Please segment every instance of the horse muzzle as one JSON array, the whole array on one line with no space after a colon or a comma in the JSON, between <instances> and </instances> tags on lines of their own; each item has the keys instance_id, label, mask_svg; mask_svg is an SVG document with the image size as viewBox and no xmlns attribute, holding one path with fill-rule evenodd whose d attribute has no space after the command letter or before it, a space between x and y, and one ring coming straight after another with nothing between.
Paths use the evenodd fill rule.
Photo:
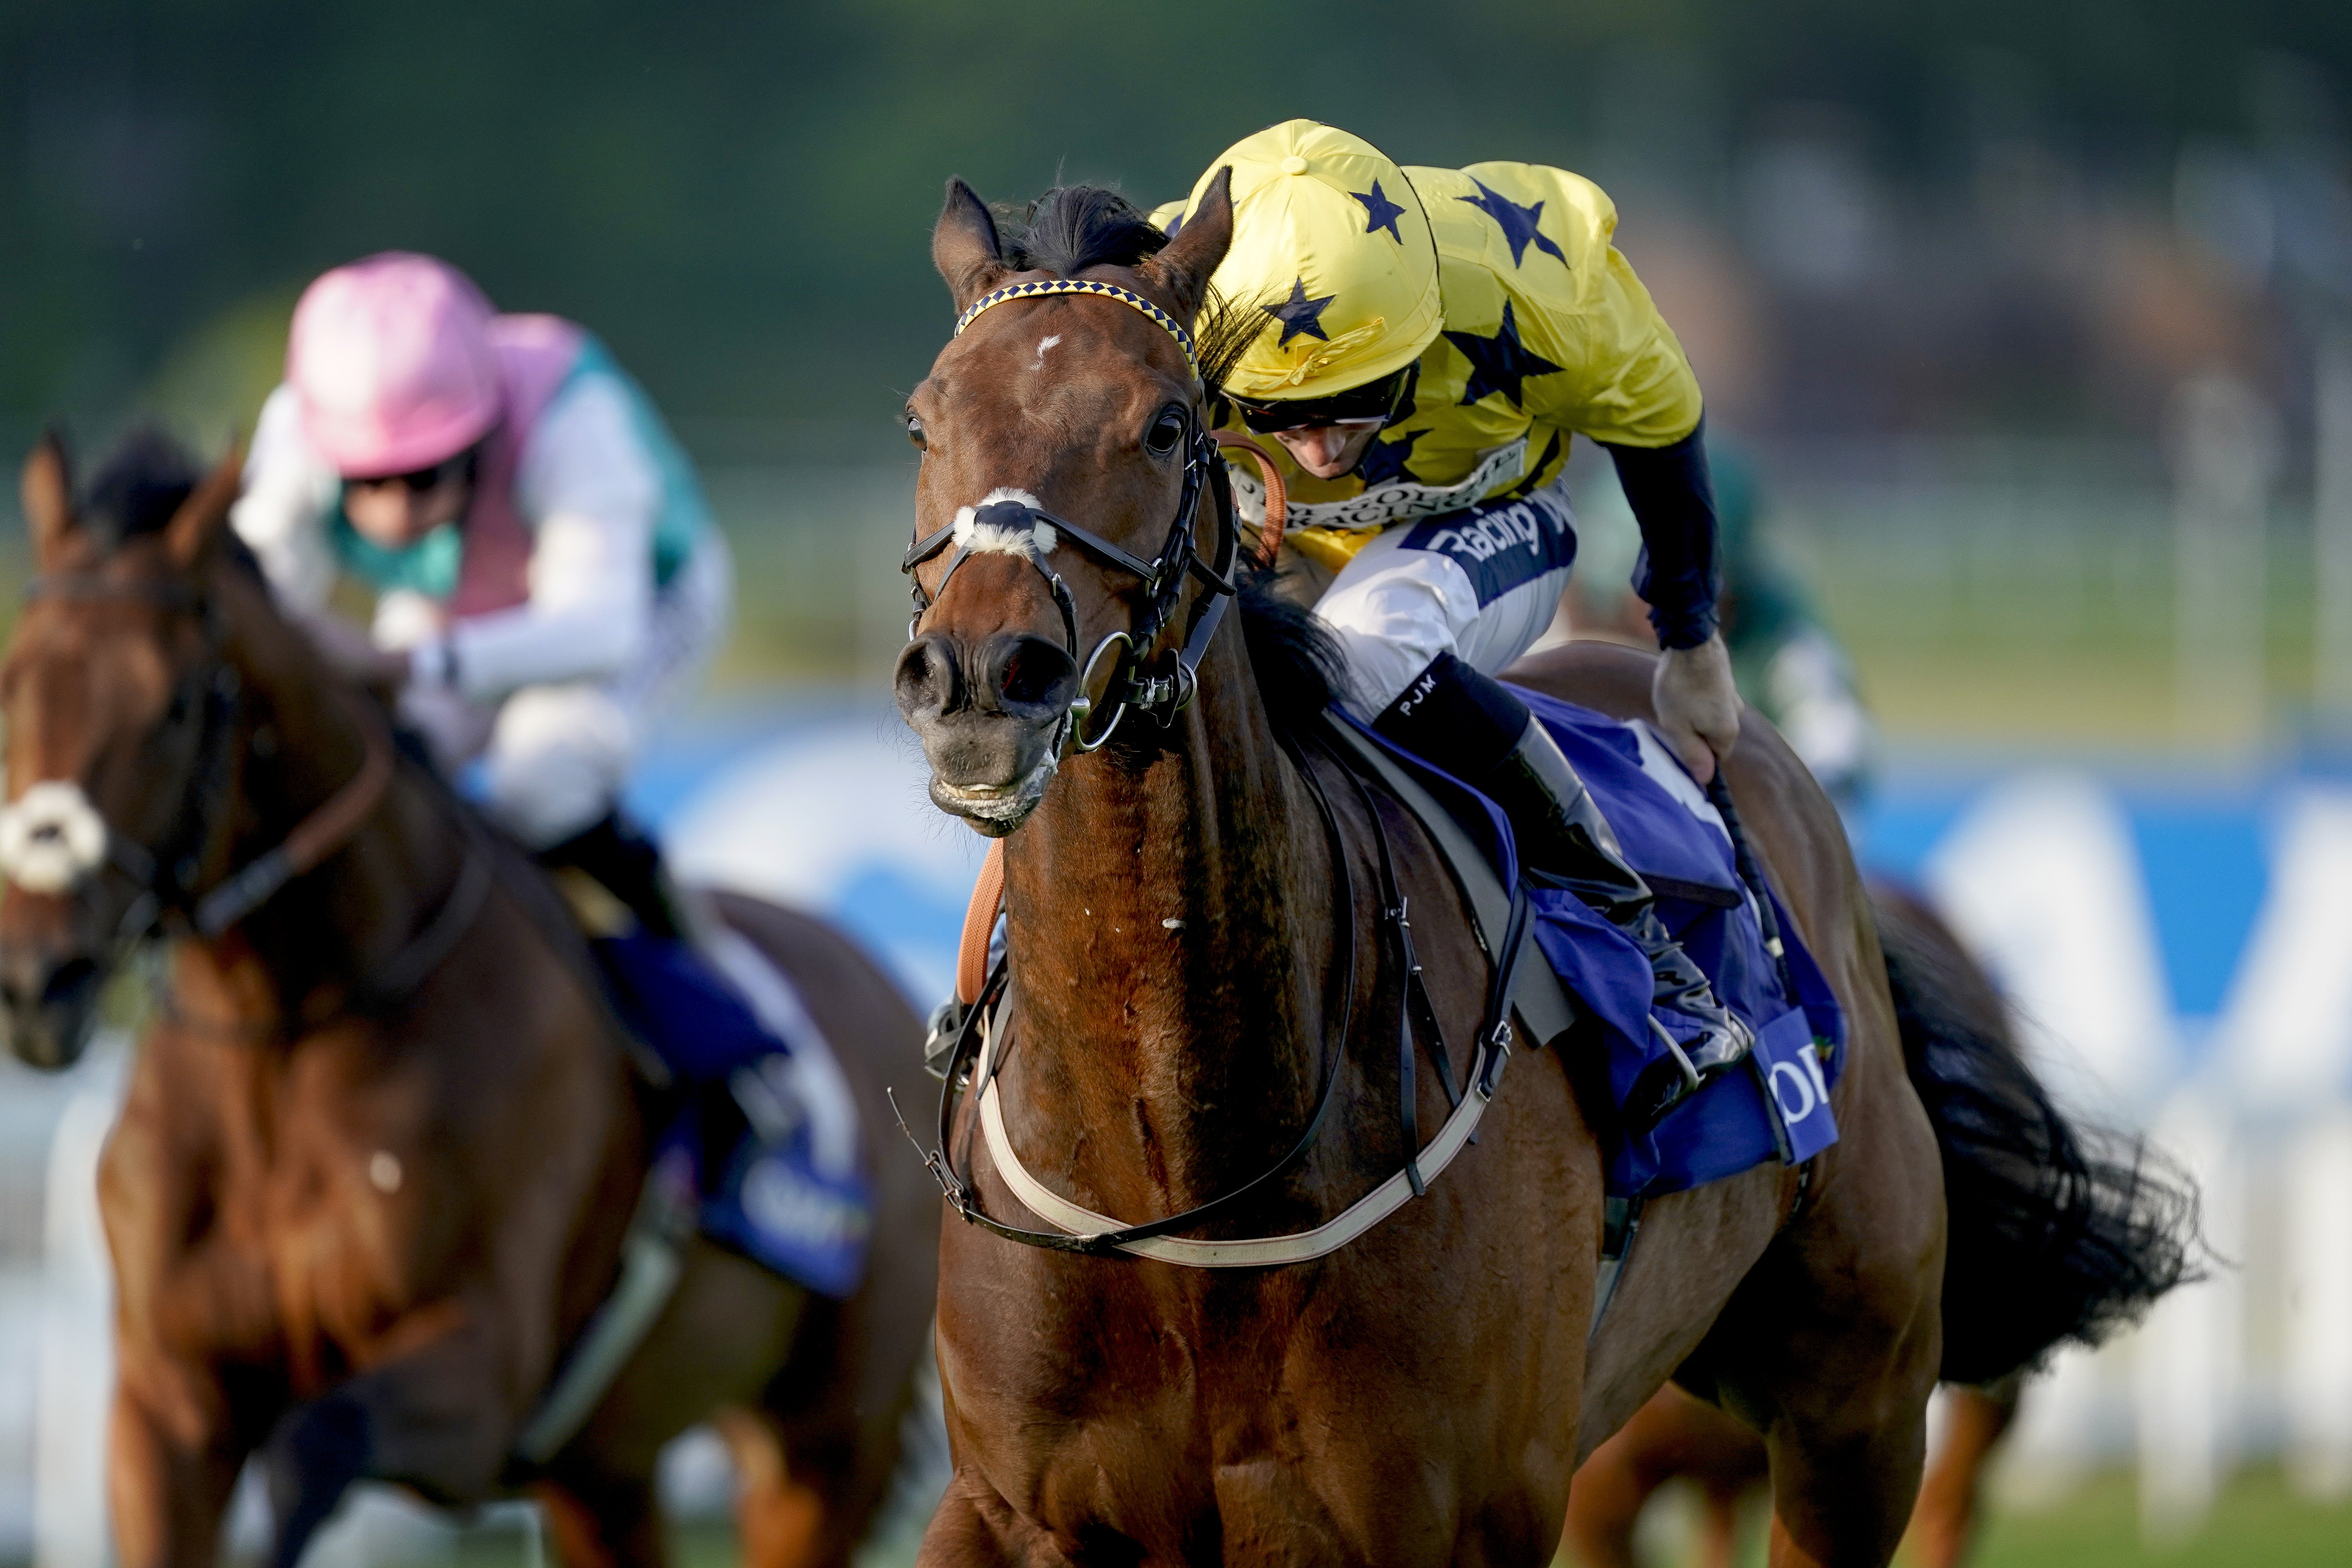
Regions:
<instances>
[{"instance_id":1,"label":"horse muzzle","mask_svg":"<svg viewBox=\"0 0 2352 1568\"><path fill-rule=\"evenodd\" d=\"M937 630L916 637L901 653L895 674L896 699L901 716L920 739L932 773L929 794L935 804L990 837L1003 837L1021 825L1040 801L1058 765L1079 683L1078 672L1066 649L1040 637L1006 632L970 641Z\"/></svg>"},{"instance_id":2,"label":"horse muzzle","mask_svg":"<svg viewBox=\"0 0 2352 1568\"><path fill-rule=\"evenodd\" d=\"M106 966L78 945L11 931L0 936L0 1022L4 1022L9 1048L25 1064L47 1071L71 1067L86 1050L98 1021ZM10 906L62 902L11 889L5 902ZM21 927L27 913L47 914L12 907L5 926ZM71 925L70 910L59 910L59 924Z\"/></svg>"}]
</instances>

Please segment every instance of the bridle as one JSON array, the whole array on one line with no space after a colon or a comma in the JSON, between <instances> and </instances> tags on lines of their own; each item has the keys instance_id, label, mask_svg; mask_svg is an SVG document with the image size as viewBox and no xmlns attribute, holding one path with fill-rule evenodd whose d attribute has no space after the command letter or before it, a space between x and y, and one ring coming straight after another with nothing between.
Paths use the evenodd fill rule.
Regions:
<instances>
[{"instance_id":1,"label":"bridle","mask_svg":"<svg viewBox=\"0 0 2352 1568\"><path fill-rule=\"evenodd\" d=\"M1002 1014L1011 971L1003 956L963 980L943 1056L936 1142L922 1157L960 1217L1000 1237L1040 1248L1093 1256L1132 1254L1197 1268L1258 1267L1311 1260L1347 1246L1414 1196L1471 1141L1510 1055L1510 1006L1529 912L1523 888L1514 893L1466 1081L1457 1089L1450 1054L1413 948L1407 910L1381 813L1361 777L1329 752L1358 797L1378 853L1381 935L1392 938L1402 980L1398 1032L1402 1169L1332 1219L1299 1234L1228 1241L1187 1240L1171 1234L1217 1220L1276 1189L1308 1158L1337 1101L1347 1043L1353 1037L1358 970L1355 886L1347 837L1313 763L1288 736L1283 739L1322 821L1347 928L1323 1006L1338 1026L1319 1067L1320 1082L1305 1128L1281 1158L1216 1198L1161 1219L1129 1226L1062 1200L1024 1171L1005 1135L995 1090L1012 1030ZM1265 477L1268 498L1259 559L1272 563L1286 521L1280 474L1269 456L1244 437L1202 431L1199 370L1189 332L1152 301L1114 284L1061 279L1018 284L977 299L956 323L959 336L981 312L1013 300L1066 293L1110 297L1145 315L1173 337L1195 375L1183 493L1159 554L1149 562L1024 500L995 501L913 543L901 566L910 575L969 526L1030 542L1020 552L1044 578L1063 616L1066 647L1081 684L1054 749L1098 750L1130 707L1167 726L1197 692L1197 668L1236 585L1232 578L1240 543L1230 493L1219 486L1217 561L1203 563L1192 542L1199 505L1225 447L1250 453ZM1063 579L1043 558L1062 538L1143 580L1146 605L1129 630L1110 632L1084 657L1074 602ZM971 1092L999 1175L1055 1229L1024 1228L990 1217L953 1153L955 1110L961 1090ZM1188 574L1204 583L1183 642L1164 675L1144 669ZM968 917L964 970L980 970L1002 894L1002 860L992 855L992 874L973 895L979 940ZM1421 1144L1416 1108L1420 1050L1427 1050L1453 1111L1430 1144ZM1115 644L1120 649L1103 699L1110 719L1088 735L1087 689L1100 660ZM914 581L910 638L972 549L961 539L935 593Z\"/></svg>"},{"instance_id":2,"label":"bridle","mask_svg":"<svg viewBox=\"0 0 2352 1568\"><path fill-rule=\"evenodd\" d=\"M1130 708L1165 727L1191 702L1198 688L1198 668L1236 590L1234 575L1241 544L1230 500L1220 487L1214 563L1201 559L1193 533L1203 492L1219 482L1220 447L1247 448L1270 473L1272 461L1246 439L1206 430L1200 404L1202 381L1191 332L1176 319L1143 295L1109 282L1082 279L1047 279L1013 285L978 298L960 317L953 334L959 337L982 313L1009 301L1057 295L1090 295L1114 300L1145 316L1172 337L1192 374L1194 399L1188 412L1182 493L1157 555L1147 560L1041 507L1016 500L992 501L912 543L900 565L911 583L910 639L967 559L976 529L1043 541L1017 552L1041 574L1062 616L1067 655L1079 678L1076 696L1063 717L1052 752L1092 752L1107 742ZM1045 556L1063 539L1141 581L1144 604L1127 629L1111 631L1085 651L1074 596ZM1182 643L1161 672L1148 669L1188 576L1200 580L1204 591L1192 606ZM936 590L927 593L916 571L952 543L956 546ZM1096 703L1087 695L1099 665L1117 648L1099 704L1109 715L1088 732ZM1261 555L1269 562L1282 526L1282 511L1270 503Z\"/></svg>"},{"instance_id":3,"label":"bridle","mask_svg":"<svg viewBox=\"0 0 2352 1568\"><path fill-rule=\"evenodd\" d=\"M153 932L167 915L178 915L203 940L215 939L264 905L294 879L313 868L346 842L382 800L394 771L394 752L385 727L374 714L356 710L364 749L356 774L272 847L200 893L196 886L207 851L226 816L243 687L235 667L225 658L226 629L213 606L186 584L166 580L122 581L81 572L44 574L27 584L27 602L45 598L139 603L195 614L205 631L206 653L202 662L202 716L191 783L170 827L152 844L143 844L107 822L105 868L129 879L136 892L117 928L116 941L131 943Z\"/></svg>"}]
</instances>

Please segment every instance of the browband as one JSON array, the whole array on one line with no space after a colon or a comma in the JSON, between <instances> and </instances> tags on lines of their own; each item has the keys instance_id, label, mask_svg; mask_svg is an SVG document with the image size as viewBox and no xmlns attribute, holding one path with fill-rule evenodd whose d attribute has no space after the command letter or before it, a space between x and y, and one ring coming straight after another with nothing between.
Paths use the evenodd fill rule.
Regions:
<instances>
[{"instance_id":1,"label":"browband","mask_svg":"<svg viewBox=\"0 0 2352 1568\"><path fill-rule=\"evenodd\" d=\"M1078 279L1046 279L1016 284L983 295L965 310L955 324L954 336L959 336L979 315L999 304L1015 300L1053 295L1092 295L1114 299L1142 314L1167 331L1178 344L1197 383L1201 376L1191 333L1181 323L1151 300L1124 287L1103 281Z\"/></svg>"}]
</instances>

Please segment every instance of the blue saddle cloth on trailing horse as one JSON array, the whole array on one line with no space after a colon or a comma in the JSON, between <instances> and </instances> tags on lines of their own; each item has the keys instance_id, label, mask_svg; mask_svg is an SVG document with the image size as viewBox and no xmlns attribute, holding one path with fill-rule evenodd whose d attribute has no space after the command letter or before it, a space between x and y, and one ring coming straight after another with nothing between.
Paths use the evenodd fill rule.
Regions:
<instances>
[{"instance_id":1,"label":"blue saddle cloth on trailing horse","mask_svg":"<svg viewBox=\"0 0 2352 1568\"><path fill-rule=\"evenodd\" d=\"M703 1235L821 1294L846 1298L863 1279L871 1233L873 1194L857 1152L855 1111L827 1044L789 993L789 982L768 967L778 994L766 1008L687 943L634 931L591 941L611 996L625 1025L661 1058L685 1102L656 1145L655 1175L694 1193Z\"/></svg>"},{"instance_id":2,"label":"blue saddle cloth on trailing horse","mask_svg":"<svg viewBox=\"0 0 2352 1568\"><path fill-rule=\"evenodd\" d=\"M1769 952L1754 897L1739 878L1730 838L1706 796L1648 730L1515 686L1592 792L1631 864L1652 886L1659 916L1712 981L1717 995L1746 1020L1757 1037L1751 1068L1714 1079L1641 1136L1628 1134L1622 1121L1604 1130L1607 1190L1613 1196L1651 1196L1697 1186L1773 1159L1799 1163L1833 1143L1838 1134L1827 1097L1843 1064L1844 1023L1839 1003L1775 897L1784 961ZM1599 1026L1612 1098L1621 1108L1640 1075L1666 1053L1652 1031L1650 965L1630 939L1569 891L1531 889L1536 944L1560 980ZM1410 763L1482 843L1507 885L1517 878L1509 822L1495 803L1426 759L1414 757L1360 723L1354 728ZM1681 1040L1694 1031L1677 1015L1656 1016Z\"/></svg>"}]
</instances>

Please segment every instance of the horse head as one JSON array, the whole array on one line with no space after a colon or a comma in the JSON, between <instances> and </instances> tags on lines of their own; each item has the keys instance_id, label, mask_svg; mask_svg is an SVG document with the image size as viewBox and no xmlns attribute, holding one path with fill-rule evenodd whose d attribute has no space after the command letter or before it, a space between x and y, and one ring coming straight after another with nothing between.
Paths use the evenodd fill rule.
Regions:
<instances>
[{"instance_id":1,"label":"horse head","mask_svg":"<svg viewBox=\"0 0 2352 1568\"><path fill-rule=\"evenodd\" d=\"M1195 576L1214 592L1198 563L1199 528L1216 526L1204 394L1190 334L1232 235L1229 182L1222 175L1172 241L1110 192L1079 186L1052 193L1034 208L1029 232L1007 246L984 204L960 180L952 181L932 239L934 258L963 320L906 406L908 437L921 451L912 570L919 611L894 675L898 708L925 745L934 803L992 837L1011 833L1035 809L1066 753L1096 746L1153 679L1168 713L1188 697L1191 670L1158 675L1188 625L1177 601Z\"/></svg>"},{"instance_id":2,"label":"horse head","mask_svg":"<svg viewBox=\"0 0 2352 1568\"><path fill-rule=\"evenodd\" d=\"M0 807L0 1003L12 1050L30 1066L58 1069L79 1058L95 1025L99 994L118 953L152 924L167 888L192 880L214 823L193 832L188 807L206 767L226 762L216 642L202 582L238 488L239 458L234 451L207 479L160 437L136 437L98 479L87 518L75 502L63 447L51 436L36 447L23 470L23 508L37 574L0 667L0 722L5 722L5 805Z\"/></svg>"}]
</instances>

